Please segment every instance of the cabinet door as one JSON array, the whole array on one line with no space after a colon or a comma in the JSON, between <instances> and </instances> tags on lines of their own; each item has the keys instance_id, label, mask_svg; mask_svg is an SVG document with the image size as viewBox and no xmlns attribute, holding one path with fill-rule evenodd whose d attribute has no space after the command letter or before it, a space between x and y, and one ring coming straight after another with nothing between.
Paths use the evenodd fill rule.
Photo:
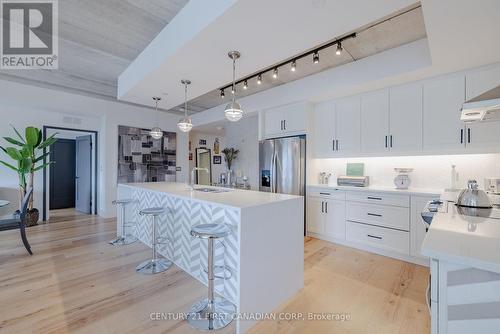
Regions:
<instances>
[{"instance_id":1,"label":"cabinet door","mask_svg":"<svg viewBox=\"0 0 500 334\"><path fill-rule=\"evenodd\" d=\"M289 133L305 133L307 128L307 109L303 103L296 104L290 105L283 107L283 118L284 124L283 122L284 129L283 127L284 132Z\"/></svg>"},{"instance_id":2,"label":"cabinet door","mask_svg":"<svg viewBox=\"0 0 500 334\"><path fill-rule=\"evenodd\" d=\"M342 155L356 153L360 152L361 129L360 128L361 123L360 106L360 97L358 96L341 99L336 102L335 133L336 140L338 140L335 155Z\"/></svg>"},{"instance_id":3,"label":"cabinet door","mask_svg":"<svg viewBox=\"0 0 500 334\"><path fill-rule=\"evenodd\" d=\"M361 152L382 152L387 150L389 145L388 137L389 133L389 94L387 89L376 91L361 95Z\"/></svg>"},{"instance_id":4,"label":"cabinet door","mask_svg":"<svg viewBox=\"0 0 500 334\"><path fill-rule=\"evenodd\" d=\"M424 82L423 103L423 136L424 150L429 151L446 150L459 151L465 147L465 131L463 122L460 119L461 108L465 98L465 74L455 74L453 75L431 80Z\"/></svg>"},{"instance_id":5,"label":"cabinet door","mask_svg":"<svg viewBox=\"0 0 500 334\"><path fill-rule=\"evenodd\" d=\"M324 225L323 202L324 202L321 198L317 197L308 197L307 200L307 231L320 234L324 234Z\"/></svg>"},{"instance_id":6,"label":"cabinet door","mask_svg":"<svg viewBox=\"0 0 500 334\"><path fill-rule=\"evenodd\" d=\"M332 102L323 102L325 103L320 103L315 106L314 115L314 138L315 154L316 158L326 158L332 156L335 148L334 146L335 134L334 128L335 120L335 104Z\"/></svg>"},{"instance_id":7,"label":"cabinet door","mask_svg":"<svg viewBox=\"0 0 500 334\"><path fill-rule=\"evenodd\" d=\"M346 226L346 202L339 200L326 200L325 209L326 213L325 218L325 234L332 237L339 239L345 240Z\"/></svg>"},{"instance_id":8,"label":"cabinet door","mask_svg":"<svg viewBox=\"0 0 500 334\"><path fill-rule=\"evenodd\" d=\"M482 68L477 70L471 71L466 73L466 99L468 100L477 96L499 85L500 85L500 65L496 63L495 65Z\"/></svg>"},{"instance_id":9,"label":"cabinet door","mask_svg":"<svg viewBox=\"0 0 500 334\"><path fill-rule=\"evenodd\" d=\"M283 112L280 108L276 110L270 110L265 112L265 133L266 137L276 135L278 135L283 132Z\"/></svg>"},{"instance_id":10,"label":"cabinet door","mask_svg":"<svg viewBox=\"0 0 500 334\"><path fill-rule=\"evenodd\" d=\"M422 150L422 84L410 84L390 88L390 105L389 126L390 130L389 145L392 151L411 152L418 152Z\"/></svg>"},{"instance_id":11,"label":"cabinet door","mask_svg":"<svg viewBox=\"0 0 500 334\"><path fill-rule=\"evenodd\" d=\"M500 143L500 122L482 122L480 123L469 123L467 126L466 146L472 149L494 149L498 150ZM467 99L473 98L499 85L500 85L500 65L496 64L494 65L483 68L466 73L466 91Z\"/></svg>"}]
</instances>

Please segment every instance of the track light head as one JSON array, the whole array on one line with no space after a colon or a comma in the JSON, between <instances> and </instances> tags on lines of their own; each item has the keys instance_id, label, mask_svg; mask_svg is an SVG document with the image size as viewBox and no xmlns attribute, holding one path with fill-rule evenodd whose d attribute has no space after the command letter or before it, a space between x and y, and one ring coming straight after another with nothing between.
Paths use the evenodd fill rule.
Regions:
<instances>
[{"instance_id":1,"label":"track light head","mask_svg":"<svg viewBox=\"0 0 500 334\"><path fill-rule=\"evenodd\" d=\"M342 53L343 48L342 47L341 43L340 41L337 45L337 47L336 52L335 52L337 56L340 56Z\"/></svg>"},{"instance_id":2,"label":"track light head","mask_svg":"<svg viewBox=\"0 0 500 334\"><path fill-rule=\"evenodd\" d=\"M259 86L262 82L262 76L260 73L257 77L257 83Z\"/></svg>"},{"instance_id":3,"label":"track light head","mask_svg":"<svg viewBox=\"0 0 500 334\"><path fill-rule=\"evenodd\" d=\"M319 53L320 52L316 51L313 54L313 63L315 64L319 63Z\"/></svg>"},{"instance_id":4,"label":"track light head","mask_svg":"<svg viewBox=\"0 0 500 334\"><path fill-rule=\"evenodd\" d=\"M224 89L221 89L220 92L220 96L222 99L226 96L225 95Z\"/></svg>"},{"instance_id":5,"label":"track light head","mask_svg":"<svg viewBox=\"0 0 500 334\"><path fill-rule=\"evenodd\" d=\"M296 71L296 62L294 59L291 64L291 71L294 72Z\"/></svg>"},{"instance_id":6,"label":"track light head","mask_svg":"<svg viewBox=\"0 0 500 334\"><path fill-rule=\"evenodd\" d=\"M278 69L276 66L273 71L273 75L272 75L274 79L277 79L278 77Z\"/></svg>"},{"instance_id":7,"label":"track light head","mask_svg":"<svg viewBox=\"0 0 500 334\"><path fill-rule=\"evenodd\" d=\"M244 90L247 90L248 88L248 84L247 80L244 80L243 87Z\"/></svg>"}]
</instances>

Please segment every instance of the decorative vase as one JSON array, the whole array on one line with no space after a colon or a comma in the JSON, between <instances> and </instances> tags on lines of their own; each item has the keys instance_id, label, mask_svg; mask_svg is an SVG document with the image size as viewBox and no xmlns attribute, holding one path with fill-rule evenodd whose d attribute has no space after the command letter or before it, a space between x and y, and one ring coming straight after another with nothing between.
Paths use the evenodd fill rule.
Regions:
<instances>
[{"instance_id":1,"label":"decorative vase","mask_svg":"<svg viewBox=\"0 0 500 334\"><path fill-rule=\"evenodd\" d=\"M30 210L28 210L28 211L24 222L26 226L33 226L38 225L39 216L39 212L38 209L34 208Z\"/></svg>"}]
</instances>

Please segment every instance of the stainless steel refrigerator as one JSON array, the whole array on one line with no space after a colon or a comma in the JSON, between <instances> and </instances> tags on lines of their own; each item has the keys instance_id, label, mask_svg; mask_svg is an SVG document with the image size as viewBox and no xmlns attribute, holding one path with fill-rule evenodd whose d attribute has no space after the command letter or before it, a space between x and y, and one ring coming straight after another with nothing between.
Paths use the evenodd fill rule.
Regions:
<instances>
[{"instance_id":1,"label":"stainless steel refrigerator","mask_svg":"<svg viewBox=\"0 0 500 334\"><path fill-rule=\"evenodd\" d=\"M260 184L259 189L262 191L287 194L300 195L305 196L305 181L306 177L305 170L306 148L306 141L305 136L299 136L295 137L289 137L265 140L259 143Z\"/></svg>"}]
</instances>

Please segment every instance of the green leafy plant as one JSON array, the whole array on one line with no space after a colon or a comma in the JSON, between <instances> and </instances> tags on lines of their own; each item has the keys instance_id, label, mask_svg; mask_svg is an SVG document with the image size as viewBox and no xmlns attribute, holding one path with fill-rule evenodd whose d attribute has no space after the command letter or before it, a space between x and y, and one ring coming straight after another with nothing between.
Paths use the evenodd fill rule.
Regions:
<instances>
[{"instance_id":1,"label":"green leafy plant","mask_svg":"<svg viewBox=\"0 0 500 334\"><path fill-rule=\"evenodd\" d=\"M232 148L226 148L221 151L224 155L225 162L227 163L227 166L229 170L231 170L233 159L234 161L237 157L239 152L239 150Z\"/></svg>"},{"instance_id":2,"label":"green leafy plant","mask_svg":"<svg viewBox=\"0 0 500 334\"><path fill-rule=\"evenodd\" d=\"M50 152L43 153L44 149L47 149L57 141L55 134L43 141L42 131L35 127L30 126L25 129L25 136L23 137L16 128L12 126L17 138L7 137L3 137L5 141L16 146L12 147L6 147L0 146L0 149L16 162L13 164L0 160L1 164L14 171L18 174L20 191L20 203L26 193L27 189L32 188L34 183L34 176L35 172L43 169L53 162L44 163L44 159L47 158ZM33 195L29 204L29 209L33 211Z\"/></svg>"}]
</instances>

